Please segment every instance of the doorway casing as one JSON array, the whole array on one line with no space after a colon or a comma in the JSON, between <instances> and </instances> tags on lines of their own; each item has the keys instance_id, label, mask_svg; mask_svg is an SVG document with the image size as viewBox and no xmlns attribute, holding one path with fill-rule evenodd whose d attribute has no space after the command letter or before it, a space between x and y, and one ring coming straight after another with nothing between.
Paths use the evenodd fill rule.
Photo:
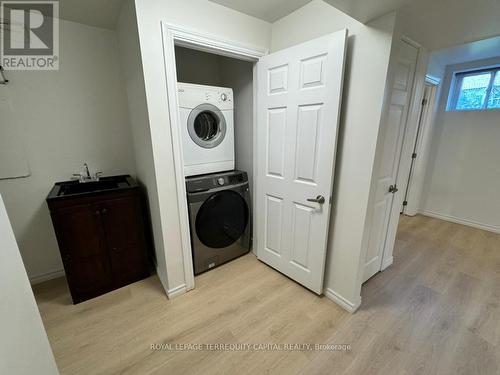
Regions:
<instances>
[{"instance_id":1,"label":"doorway casing","mask_svg":"<svg viewBox=\"0 0 500 375\"><path fill-rule=\"evenodd\" d=\"M162 29L164 63L167 86L167 92L169 111L171 137L173 153L177 199L179 206L180 224L182 251L182 259L178 260L183 264L185 284L178 286L169 286L167 293L168 297L172 298L195 288L194 272L191 254L191 245L188 210L186 199L185 179L183 169L182 140L180 130L181 125L178 107L177 89L177 78L175 54L175 45L242 60L253 62L253 126L256 130L256 109L257 79L256 62L263 56L268 54L268 50L256 47L243 45L239 43L174 25L162 21L161 25ZM254 136L252 148L253 147L254 188L253 195L254 197L257 184L256 141ZM257 245L258 239L254 237L254 249Z\"/></svg>"}]
</instances>

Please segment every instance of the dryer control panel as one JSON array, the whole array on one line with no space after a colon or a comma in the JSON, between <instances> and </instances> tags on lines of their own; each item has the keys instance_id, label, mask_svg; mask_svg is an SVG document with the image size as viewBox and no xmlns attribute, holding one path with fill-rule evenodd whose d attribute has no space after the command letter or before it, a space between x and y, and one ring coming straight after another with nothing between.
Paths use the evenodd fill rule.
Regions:
<instances>
[{"instance_id":1,"label":"dryer control panel","mask_svg":"<svg viewBox=\"0 0 500 375\"><path fill-rule=\"evenodd\" d=\"M177 84L178 88L178 92L179 106L185 108L189 108L191 109L202 103L209 103L215 105L221 110L229 110L233 109L233 90L230 88L190 84L178 82Z\"/></svg>"}]
</instances>

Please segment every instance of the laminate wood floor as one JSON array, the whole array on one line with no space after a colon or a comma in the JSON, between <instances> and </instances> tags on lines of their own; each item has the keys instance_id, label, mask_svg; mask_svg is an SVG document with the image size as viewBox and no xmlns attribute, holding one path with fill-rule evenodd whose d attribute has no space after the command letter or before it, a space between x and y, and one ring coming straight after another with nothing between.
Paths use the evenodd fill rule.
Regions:
<instances>
[{"instance_id":1,"label":"laminate wood floor","mask_svg":"<svg viewBox=\"0 0 500 375\"><path fill-rule=\"evenodd\" d=\"M61 374L229 374L413 374L500 374L500 235L421 216L402 218L396 243L394 264L365 283L362 290L363 304L353 316L327 299L318 297L260 262L250 254L196 278L196 289L171 301L166 299L157 277L153 277L73 307L64 278L35 286L35 294ZM351 351L185 351L151 350L151 344L192 344L224 343L281 344L350 344Z\"/></svg>"}]
</instances>

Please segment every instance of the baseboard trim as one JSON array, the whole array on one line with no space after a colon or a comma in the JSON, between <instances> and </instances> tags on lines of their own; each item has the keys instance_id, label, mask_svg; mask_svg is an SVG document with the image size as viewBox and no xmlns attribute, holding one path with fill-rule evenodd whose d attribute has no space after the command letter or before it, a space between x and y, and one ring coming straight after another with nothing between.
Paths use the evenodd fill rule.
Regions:
<instances>
[{"instance_id":1,"label":"baseboard trim","mask_svg":"<svg viewBox=\"0 0 500 375\"><path fill-rule=\"evenodd\" d=\"M361 304L361 296L357 303L354 303L345 298L329 288L327 288L324 292L324 294L327 298L331 300L347 311L351 313L353 313L358 309Z\"/></svg>"},{"instance_id":2,"label":"baseboard trim","mask_svg":"<svg viewBox=\"0 0 500 375\"><path fill-rule=\"evenodd\" d=\"M46 281L61 277L65 275L64 269L59 269L57 270L56 270L41 274L29 277L30 283L31 285L35 285Z\"/></svg>"},{"instance_id":3,"label":"baseboard trim","mask_svg":"<svg viewBox=\"0 0 500 375\"><path fill-rule=\"evenodd\" d=\"M381 268L381 272L382 271L386 269L393 264L394 259L392 255L391 257L387 258L384 258Z\"/></svg>"},{"instance_id":4,"label":"baseboard trim","mask_svg":"<svg viewBox=\"0 0 500 375\"><path fill-rule=\"evenodd\" d=\"M183 284L181 285L176 287L168 290L167 293L168 298L171 299L186 293L187 292L187 288L185 284Z\"/></svg>"},{"instance_id":5,"label":"baseboard trim","mask_svg":"<svg viewBox=\"0 0 500 375\"><path fill-rule=\"evenodd\" d=\"M460 218L451 215L441 214L436 212L425 210L418 212L422 215L430 217L463 225L468 226L479 229L495 233L500 234L500 227L482 223L471 220Z\"/></svg>"}]
</instances>

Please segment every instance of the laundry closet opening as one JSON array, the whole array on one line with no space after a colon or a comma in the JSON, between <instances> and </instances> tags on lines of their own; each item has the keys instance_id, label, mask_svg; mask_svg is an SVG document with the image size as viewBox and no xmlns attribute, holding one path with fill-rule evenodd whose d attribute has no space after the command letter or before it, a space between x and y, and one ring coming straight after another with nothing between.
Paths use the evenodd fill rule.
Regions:
<instances>
[{"instance_id":1,"label":"laundry closet opening","mask_svg":"<svg viewBox=\"0 0 500 375\"><path fill-rule=\"evenodd\" d=\"M253 78L254 63L224 56L175 45L175 55L177 79L180 135L183 155L183 172L186 183L187 203L194 275L208 271L249 252L252 248L253 178L254 97Z\"/></svg>"}]
</instances>

